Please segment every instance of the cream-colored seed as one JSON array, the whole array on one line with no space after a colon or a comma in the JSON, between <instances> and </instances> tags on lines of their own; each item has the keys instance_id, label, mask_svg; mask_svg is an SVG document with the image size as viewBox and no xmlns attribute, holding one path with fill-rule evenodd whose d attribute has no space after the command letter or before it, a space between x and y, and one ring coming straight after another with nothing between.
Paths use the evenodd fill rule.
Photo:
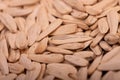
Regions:
<instances>
[{"instance_id":1,"label":"cream-colored seed","mask_svg":"<svg viewBox=\"0 0 120 80\"><path fill-rule=\"evenodd\" d=\"M119 62L120 56L120 16L120 0L0 0L0 80L120 80L120 60Z\"/></svg>"}]
</instances>

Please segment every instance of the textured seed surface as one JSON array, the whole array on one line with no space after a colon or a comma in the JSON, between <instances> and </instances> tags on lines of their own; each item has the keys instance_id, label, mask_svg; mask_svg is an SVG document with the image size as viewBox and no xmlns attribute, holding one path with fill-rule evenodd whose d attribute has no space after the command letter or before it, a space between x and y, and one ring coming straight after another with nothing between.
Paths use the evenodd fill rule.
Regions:
<instances>
[{"instance_id":1,"label":"textured seed surface","mask_svg":"<svg viewBox=\"0 0 120 80\"><path fill-rule=\"evenodd\" d=\"M120 51L120 0L0 0L0 80L120 80Z\"/></svg>"},{"instance_id":2,"label":"textured seed surface","mask_svg":"<svg viewBox=\"0 0 120 80\"><path fill-rule=\"evenodd\" d=\"M65 60L69 62L78 66L84 66L88 65L88 61L83 58L78 56L74 56L73 54L73 56L69 55L66 55L65 58Z\"/></svg>"},{"instance_id":3,"label":"textured seed surface","mask_svg":"<svg viewBox=\"0 0 120 80\"><path fill-rule=\"evenodd\" d=\"M11 15L6 13L0 13L0 21L12 32L17 32L17 27L15 21Z\"/></svg>"}]
</instances>

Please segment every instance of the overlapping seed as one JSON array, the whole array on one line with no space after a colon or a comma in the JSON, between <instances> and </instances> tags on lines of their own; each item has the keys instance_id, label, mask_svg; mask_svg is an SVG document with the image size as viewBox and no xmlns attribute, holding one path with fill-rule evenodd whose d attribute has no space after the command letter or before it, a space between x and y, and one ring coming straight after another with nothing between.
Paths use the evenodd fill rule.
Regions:
<instances>
[{"instance_id":1,"label":"overlapping seed","mask_svg":"<svg viewBox=\"0 0 120 80\"><path fill-rule=\"evenodd\" d=\"M120 0L0 0L0 80L120 80L120 60L119 62L120 56Z\"/></svg>"}]
</instances>

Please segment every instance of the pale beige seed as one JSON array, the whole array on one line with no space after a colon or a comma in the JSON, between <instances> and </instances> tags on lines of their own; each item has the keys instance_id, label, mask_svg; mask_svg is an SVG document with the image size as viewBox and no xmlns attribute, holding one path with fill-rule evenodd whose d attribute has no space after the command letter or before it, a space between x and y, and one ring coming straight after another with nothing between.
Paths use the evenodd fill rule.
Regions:
<instances>
[{"instance_id":1,"label":"pale beige seed","mask_svg":"<svg viewBox=\"0 0 120 80\"><path fill-rule=\"evenodd\" d=\"M50 39L50 43L57 44L63 44L68 43L79 42L83 42L88 41L92 39L90 36L82 35L61 35L59 36L55 36Z\"/></svg>"},{"instance_id":2,"label":"pale beige seed","mask_svg":"<svg viewBox=\"0 0 120 80\"><path fill-rule=\"evenodd\" d=\"M79 43L75 42L77 43L72 43L62 44L57 47L59 47L65 49L73 50L82 49L84 48L84 43Z\"/></svg>"},{"instance_id":3,"label":"pale beige seed","mask_svg":"<svg viewBox=\"0 0 120 80\"><path fill-rule=\"evenodd\" d=\"M98 21L89 27L91 28L89 29L93 30L97 28L98 26Z\"/></svg>"},{"instance_id":4,"label":"pale beige seed","mask_svg":"<svg viewBox=\"0 0 120 80\"><path fill-rule=\"evenodd\" d=\"M53 63L62 62L64 59L62 54L49 54L35 55L36 54L32 55L32 54L28 56L31 60L39 62L48 63Z\"/></svg>"},{"instance_id":5,"label":"pale beige seed","mask_svg":"<svg viewBox=\"0 0 120 80\"><path fill-rule=\"evenodd\" d=\"M116 44L112 46L112 48L119 47L119 46L120 45Z\"/></svg>"},{"instance_id":6,"label":"pale beige seed","mask_svg":"<svg viewBox=\"0 0 120 80\"><path fill-rule=\"evenodd\" d=\"M11 74L1 76L0 79L1 80L13 80L18 76L16 74L10 73Z\"/></svg>"},{"instance_id":7,"label":"pale beige seed","mask_svg":"<svg viewBox=\"0 0 120 80\"><path fill-rule=\"evenodd\" d=\"M73 11L71 13L72 16L79 19L85 19L88 15L88 13L83 12L76 10L73 9Z\"/></svg>"},{"instance_id":8,"label":"pale beige seed","mask_svg":"<svg viewBox=\"0 0 120 80\"><path fill-rule=\"evenodd\" d=\"M69 77L72 78L74 80L78 80L78 78L76 74L71 74L70 72Z\"/></svg>"},{"instance_id":9,"label":"pale beige seed","mask_svg":"<svg viewBox=\"0 0 120 80\"><path fill-rule=\"evenodd\" d=\"M78 33L83 31L83 29L82 29L79 27L78 27L76 32L78 32Z\"/></svg>"},{"instance_id":10,"label":"pale beige seed","mask_svg":"<svg viewBox=\"0 0 120 80\"><path fill-rule=\"evenodd\" d=\"M119 19L117 11L113 10L111 10L107 15L108 24L110 28L110 33L112 34L116 34L117 32L118 27Z\"/></svg>"},{"instance_id":11,"label":"pale beige seed","mask_svg":"<svg viewBox=\"0 0 120 80\"><path fill-rule=\"evenodd\" d=\"M107 5L106 4L104 9L103 7L103 11L107 10L117 5L118 1L117 0L113 0L113 3L111 0L111 3Z\"/></svg>"},{"instance_id":12,"label":"pale beige seed","mask_svg":"<svg viewBox=\"0 0 120 80\"><path fill-rule=\"evenodd\" d=\"M15 21L17 25L19 30L21 31L25 31L25 19L22 17L17 17L16 16Z\"/></svg>"},{"instance_id":13,"label":"pale beige seed","mask_svg":"<svg viewBox=\"0 0 120 80\"><path fill-rule=\"evenodd\" d=\"M77 19L70 15L63 15L62 17L64 25L65 24L78 24L78 27L82 28L84 30L88 30L89 28L87 24L83 21L79 19Z\"/></svg>"},{"instance_id":14,"label":"pale beige seed","mask_svg":"<svg viewBox=\"0 0 120 80\"><path fill-rule=\"evenodd\" d=\"M32 9L27 8L29 9L24 9L15 7L11 8L13 7L9 7L3 10L5 13L11 14L9 15L13 16L24 16L30 14L32 11Z\"/></svg>"},{"instance_id":15,"label":"pale beige seed","mask_svg":"<svg viewBox=\"0 0 120 80\"><path fill-rule=\"evenodd\" d=\"M48 28L39 35L38 40L39 41L48 35L55 30L62 24L62 20L60 19L58 19L56 20L50 24Z\"/></svg>"},{"instance_id":16,"label":"pale beige seed","mask_svg":"<svg viewBox=\"0 0 120 80\"><path fill-rule=\"evenodd\" d=\"M35 54L36 52L35 51L39 43L37 42L35 42L27 51L28 54Z\"/></svg>"},{"instance_id":17,"label":"pale beige seed","mask_svg":"<svg viewBox=\"0 0 120 80\"><path fill-rule=\"evenodd\" d=\"M86 6L86 12L87 12L92 15L97 15L101 13L106 9L118 3L116 1L118 0L110 0L108 1L104 0L106 1L101 1L96 4L95 4L92 6ZM101 7L101 5L102 5L102 6Z\"/></svg>"},{"instance_id":18,"label":"pale beige seed","mask_svg":"<svg viewBox=\"0 0 120 80\"><path fill-rule=\"evenodd\" d=\"M29 5L37 3L39 0L23 0L25 1L17 0L11 0L13 1L9 1L8 4L10 6L18 6Z\"/></svg>"},{"instance_id":19,"label":"pale beige seed","mask_svg":"<svg viewBox=\"0 0 120 80\"><path fill-rule=\"evenodd\" d=\"M28 30L27 36L28 42L29 47L30 46L33 45L33 44L37 39L38 38L41 31L41 27L40 27L39 23L35 23L35 24L31 26Z\"/></svg>"},{"instance_id":20,"label":"pale beige seed","mask_svg":"<svg viewBox=\"0 0 120 80\"><path fill-rule=\"evenodd\" d=\"M84 30L88 30L89 28L87 24L84 24L86 23L81 20L63 20L64 24L77 24L78 26L79 27Z\"/></svg>"},{"instance_id":21,"label":"pale beige seed","mask_svg":"<svg viewBox=\"0 0 120 80\"><path fill-rule=\"evenodd\" d=\"M12 16L7 13L0 13L0 20L5 26L9 31L15 33L13 32L17 32L17 27L15 21Z\"/></svg>"},{"instance_id":22,"label":"pale beige seed","mask_svg":"<svg viewBox=\"0 0 120 80\"><path fill-rule=\"evenodd\" d=\"M18 63L18 62L16 63L8 63L8 66L11 73L18 74L23 72L24 70L24 66Z\"/></svg>"},{"instance_id":23,"label":"pale beige seed","mask_svg":"<svg viewBox=\"0 0 120 80\"><path fill-rule=\"evenodd\" d=\"M90 45L91 50L93 51L95 55L101 55L102 54L102 50L100 46L98 45L94 46L96 47L91 47Z\"/></svg>"},{"instance_id":24,"label":"pale beige seed","mask_svg":"<svg viewBox=\"0 0 120 80\"><path fill-rule=\"evenodd\" d=\"M37 68L31 69L29 70L25 68L21 74L23 74L23 78L22 75L19 80L40 80L45 79L44 77L48 76L47 79L64 80L79 80L79 78L77 78L77 71L73 74L72 73L71 68L63 66L63 68L59 65L56 69L55 65L54 65L50 73L48 70L48 65L52 64L62 64L60 65L68 64L66 65L76 66L73 68L78 69L79 66L75 64L69 61L64 61L65 57L67 56L71 56L80 57L77 61L76 59L74 63L79 64L77 63L82 56L83 59L90 62L91 65L88 65L84 67L80 67L81 70L78 70L81 74L82 75L83 75L80 79L84 77L85 80L89 79L92 80L92 79L101 80L102 71L108 71L112 70L116 72L115 73L120 70L119 66L120 62L119 61L120 55L116 55L119 54L119 50L110 55L110 59L106 57L107 61L106 62L98 61L98 62L102 64L98 65L97 60L96 63L97 67L95 67L89 74L89 68L93 65L92 61L96 60L95 56L96 57L102 56L103 53L105 56L115 48L119 47L119 41L120 39L118 27L116 31L117 34L110 34L109 28L105 33L104 29L100 31L99 26L99 21L96 21L105 17L99 17L100 15L105 16L112 10L116 11L118 15L119 8L119 4L115 5L117 0L115 0L108 5L107 1L106 0L104 4L100 4L98 3L102 3L102 0L100 0L97 2L94 0L89 0L85 5L85 1L81 0L77 0L76 3L78 2L80 4L77 8L76 5L73 6L65 1L66 0L59 0L64 4L71 7L73 9L72 11L76 10L77 12L72 15L72 12L64 13L67 15L61 15L59 11L55 8L54 4L54 0L40 0L38 1L39 2L22 5L20 5L16 7L10 7L7 9L11 8L20 9L26 10L29 9L33 10L31 12L24 15L21 15L22 17L21 16L17 23L15 19L20 17L14 17L16 23L19 31L17 32L11 32L9 29L5 28L7 26L1 22L3 25L0 30L1 31L0 40L1 40L5 33L5 35L7 48L9 52L8 59L7 63L13 64L20 60L20 56L21 56L25 53L31 57L31 56L35 58L35 60L31 58L30 60L36 63L38 62L40 63L44 63L36 66L40 68L35 71L36 72L33 71ZM9 69L10 73L6 75L7 74L0 73L3 75L0 75L0 79L5 80L9 80L18 79L15 76L19 76L19 73L13 71ZM94 16L90 14L94 13L94 9L91 13L86 12L86 10L80 11L83 9L79 10L79 7L82 3L84 9L84 6L91 6L94 8L93 6L98 5L98 7L95 7L95 11L98 10L102 14ZM25 31L24 35L26 39L26 47L22 48L19 48L18 45L16 47L16 41L20 42L25 41L17 39L19 38L17 34L17 33L22 32L23 32ZM50 25L54 22L58 20L59 18L62 21L56 29L52 27L49 29ZM73 28L67 28L69 27L64 28L60 31L57 32L60 34L52 34L55 32L61 28L63 28L60 26L68 25L68 24L72 25L73 24L77 26ZM101 38L97 38L99 39L93 40L100 34L99 33L104 34L106 35ZM37 31L41 31L37 34L39 35L43 34L42 38L39 39L40 36L35 36L33 32L37 33ZM113 77L114 78L106 78L106 80L114 80L115 77L119 76L120 75L114 76L112 73ZM112 9L103 15L104 11L109 10L109 8L114 8L117 7L116 9ZM16 73L13 77L13 78L7 76L12 73ZM39 55L35 53L42 53L41 59L37 58ZM4 0L6 5L10 2L12 1L10 0ZM33 26L38 23L39 27L36 27L36 31ZM60 59L52 54L59 55L61 55ZM107 45L102 44L102 39L104 42L105 40ZM51 49L54 49L52 50L46 49L50 47L56 47ZM27 40L28 39L27 35L31 36L31 39ZM63 52L66 52L73 55L67 55ZM91 21L93 17L97 19L95 22L95 20ZM35 66L35 64L30 64L30 66ZM78 15L79 12L81 12L81 15ZM15 69L15 71L18 66L12 69ZM0 5L2 1L3 0L0 0ZM61 7L57 7L61 9L63 6ZM88 54L87 51L91 51ZM42 57L46 55L48 55L46 57ZM42 10L43 6L45 8ZM20 15L19 13L15 15ZM66 29L68 31L63 31ZM45 44L44 42L42 43L45 39ZM41 41L42 45L38 43L40 43ZM109 48L105 46L107 46L108 44ZM68 0L69 1L73 2L71 1L73 0ZM12 17L15 14L13 13ZM85 54L84 51L85 51L87 52ZM6 56L7 57L6 53L4 53ZM87 66L88 68L88 73L87 70ZM89 19L88 21L87 23L87 19ZM83 53L79 53L79 52L83 52ZM71 58L69 59L73 59L75 58ZM1 70L0 72L2 72L2 68ZM42 33L47 32L44 34ZM110 74L108 77L111 76ZM91 3L88 2L91 1ZM82 18L79 17L82 16ZM90 32L93 31L93 33ZM21 43L18 44L21 45ZM1 53L3 53L2 50ZM34 57L35 54L36 57ZM43 26L48 26L46 27ZM37 38L34 37L39 37ZM38 39L37 41L35 40ZM3 41L2 44L4 43ZM108 53L105 52L107 51ZM59 59L58 61L56 60ZM25 61L24 59L23 62ZM27 73L27 78L26 76Z\"/></svg>"},{"instance_id":25,"label":"pale beige seed","mask_svg":"<svg viewBox=\"0 0 120 80\"><path fill-rule=\"evenodd\" d=\"M104 35L105 34L98 33L95 38L94 38L92 43L91 46L94 47L103 39Z\"/></svg>"},{"instance_id":26,"label":"pale beige seed","mask_svg":"<svg viewBox=\"0 0 120 80\"><path fill-rule=\"evenodd\" d=\"M118 12L120 10L120 6L116 6L118 5L114 6L110 8L109 8L104 11L99 15L95 16L98 18L101 18L106 16L109 12L109 11L114 10Z\"/></svg>"},{"instance_id":27,"label":"pale beige seed","mask_svg":"<svg viewBox=\"0 0 120 80\"><path fill-rule=\"evenodd\" d=\"M85 18L85 22L87 25L91 25L94 24L97 20L97 18L93 16L88 16L86 20Z\"/></svg>"},{"instance_id":28,"label":"pale beige seed","mask_svg":"<svg viewBox=\"0 0 120 80\"><path fill-rule=\"evenodd\" d=\"M63 35L75 33L77 30L77 25L75 24L68 24L61 26L52 33L50 34L53 35Z\"/></svg>"},{"instance_id":29,"label":"pale beige seed","mask_svg":"<svg viewBox=\"0 0 120 80\"><path fill-rule=\"evenodd\" d=\"M79 51L81 52L76 52L72 55L83 57L81 58L87 58L85 59L90 58L94 58L94 53L91 51Z\"/></svg>"},{"instance_id":30,"label":"pale beige seed","mask_svg":"<svg viewBox=\"0 0 120 80\"><path fill-rule=\"evenodd\" d=\"M1 1L0 4L0 10L3 10L7 8L9 6L7 4Z\"/></svg>"},{"instance_id":31,"label":"pale beige seed","mask_svg":"<svg viewBox=\"0 0 120 80\"><path fill-rule=\"evenodd\" d=\"M86 6L85 8L87 12L88 13L92 15L99 15L102 11L101 7L100 9L95 8L97 7L91 6Z\"/></svg>"},{"instance_id":32,"label":"pale beige seed","mask_svg":"<svg viewBox=\"0 0 120 80\"><path fill-rule=\"evenodd\" d=\"M25 77L26 75L22 73L20 74L16 77L16 80L25 80Z\"/></svg>"},{"instance_id":33,"label":"pale beige seed","mask_svg":"<svg viewBox=\"0 0 120 80\"><path fill-rule=\"evenodd\" d=\"M61 0L54 0L53 2L53 6L54 6L56 10L62 14L67 14L71 12L72 10L72 8L66 4Z\"/></svg>"},{"instance_id":34,"label":"pale beige seed","mask_svg":"<svg viewBox=\"0 0 120 80\"><path fill-rule=\"evenodd\" d=\"M111 71L109 71L103 76L102 80L113 80L114 78L114 76L115 72Z\"/></svg>"},{"instance_id":35,"label":"pale beige seed","mask_svg":"<svg viewBox=\"0 0 120 80\"><path fill-rule=\"evenodd\" d=\"M52 15L53 14L48 13L48 19L51 23L52 22L57 19Z\"/></svg>"},{"instance_id":36,"label":"pale beige seed","mask_svg":"<svg viewBox=\"0 0 120 80\"><path fill-rule=\"evenodd\" d=\"M87 74L88 76L87 71L87 67L82 67L78 70L77 77L78 75L78 80L87 80Z\"/></svg>"},{"instance_id":37,"label":"pale beige seed","mask_svg":"<svg viewBox=\"0 0 120 80\"><path fill-rule=\"evenodd\" d=\"M109 33L105 35L104 40L108 43L113 45L114 44L118 43L120 36L117 34L113 34Z\"/></svg>"},{"instance_id":38,"label":"pale beige seed","mask_svg":"<svg viewBox=\"0 0 120 80\"><path fill-rule=\"evenodd\" d=\"M101 41L99 44L102 49L106 51L111 51L112 49L112 47L105 41Z\"/></svg>"},{"instance_id":39,"label":"pale beige seed","mask_svg":"<svg viewBox=\"0 0 120 80\"><path fill-rule=\"evenodd\" d=\"M19 61L19 63L23 65L25 69L29 70L33 70L34 68L34 66L31 61L27 56L28 55L22 54L21 55Z\"/></svg>"},{"instance_id":40,"label":"pale beige seed","mask_svg":"<svg viewBox=\"0 0 120 80\"><path fill-rule=\"evenodd\" d=\"M90 80L101 80L102 76L102 72L97 70L91 75Z\"/></svg>"},{"instance_id":41,"label":"pale beige seed","mask_svg":"<svg viewBox=\"0 0 120 80\"><path fill-rule=\"evenodd\" d=\"M78 31L74 34L77 35L81 35L79 36L85 35L85 34L81 28L78 28Z\"/></svg>"},{"instance_id":42,"label":"pale beige seed","mask_svg":"<svg viewBox=\"0 0 120 80\"><path fill-rule=\"evenodd\" d=\"M76 35L80 35L81 36L86 34L83 32L84 30L80 28L78 28L75 34Z\"/></svg>"},{"instance_id":43,"label":"pale beige seed","mask_svg":"<svg viewBox=\"0 0 120 80\"><path fill-rule=\"evenodd\" d=\"M16 34L16 38L15 43L17 48L22 49L26 48L28 44L28 41L26 36L24 32L19 32Z\"/></svg>"},{"instance_id":44,"label":"pale beige seed","mask_svg":"<svg viewBox=\"0 0 120 80\"><path fill-rule=\"evenodd\" d=\"M7 59L3 53L2 49L0 49L0 69L2 73L2 74L7 75L5 74L9 74L8 64Z\"/></svg>"},{"instance_id":45,"label":"pale beige seed","mask_svg":"<svg viewBox=\"0 0 120 80\"><path fill-rule=\"evenodd\" d=\"M108 32L109 28L108 23L106 17L99 19L98 22L98 28L100 32L100 33L104 34Z\"/></svg>"},{"instance_id":46,"label":"pale beige seed","mask_svg":"<svg viewBox=\"0 0 120 80\"><path fill-rule=\"evenodd\" d=\"M51 75L47 75L42 79L45 80L54 80L55 76Z\"/></svg>"},{"instance_id":47,"label":"pale beige seed","mask_svg":"<svg viewBox=\"0 0 120 80\"><path fill-rule=\"evenodd\" d=\"M100 63L102 58L102 54L101 56L97 56L91 64L88 69L88 74L90 74L90 75L96 70Z\"/></svg>"},{"instance_id":48,"label":"pale beige seed","mask_svg":"<svg viewBox=\"0 0 120 80\"><path fill-rule=\"evenodd\" d=\"M65 15L64 16L63 14L62 19L67 20L79 21L79 19L75 18L72 16L68 14Z\"/></svg>"},{"instance_id":49,"label":"pale beige seed","mask_svg":"<svg viewBox=\"0 0 120 80\"><path fill-rule=\"evenodd\" d=\"M69 55L65 55L65 60L77 66L87 66L88 65L88 61L85 59L79 56Z\"/></svg>"},{"instance_id":50,"label":"pale beige seed","mask_svg":"<svg viewBox=\"0 0 120 80\"><path fill-rule=\"evenodd\" d=\"M35 7L31 14L28 15L26 19L25 28L25 33L27 34L29 29L31 29L29 28L35 24L35 20L39 11L40 6L36 5L38 6L35 6Z\"/></svg>"},{"instance_id":51,"label":"pale beige seed","mask_svg":"<svg viewBox=\"0 0 120 80\"><path fill-rule=\"evenodd\" d=\"M21 51L17 50L10 49L8 60L10 62L16 62L20 57L20 52Z\"/></svg>"},{"instance_id":52,"label":"pale beige seed","mask_svg":"<svg viewBox=\"0 0 120 80\"><path fill-rule=\"evenodd\" d=\"M114 76L114 80L119 80L120 78L119 74L120 76L120 71L119 71L115 73Z\"/></svg>"},{"instance_id":53,"label":"pale beige seed","mask_svg":"<svg viewBox=\"0 0 120 80\"><path fill-rule=\"evenodd\" d=\"M72 7L76 9L81 11L85 11L85 9L82 2L78 0L74 1L75 0L65 0L63 1Z\"/></svg>"},{"instance_id":54,"label":"pale beige seed","mask_svg":"<svg viewBox=\"0 0 120 80\"><path fill-rule=\"evenodd\" d=\"M91 30L87 30L87 32L86 30L84 34L88 36L90 36L90 35L92 31Z\"/></svg>"},{"instance_id":55,"label":"pale beige seed","mask_svg":"<svg viewBox=\"0 0 120 80\"><path fill-rule=\"evenodd\" d=\"M86 30L84 34L88 36L90 36L91 30L87 30L87 32Z\"/></svg>"},{"instance_id":56,"label":"pale beige seed","mask_svg":"<svg viewBox=\"0 0 120 80\"><path fill-rule=\"evenodd\" d=\"M85 45L83 49L87 48L89 45L90 47L90 45L92 42L92 40L90 40L85 42L84 41L84 45Z\"/></svg>"},{"instance_id":57,"label":"pale beige seed","mask_svg":"<svg viewBox=\"0 0 120 80\"><path fill-rule=\"evenodd\" d=\"M98 68L100 70L105 71L108 70L106 71L115 70L120 70L120 64L119 57L120 59L120 54L117 54L117 55L113 57L108 61L100 64Z\"/></svg>"},{"instance_id":58,"label":"pale beige seed","mask_svg":"<svg viewBox=\"0 0 120 80\"><path fill-rule=\"evenodd\" d=\"M18 7L26 9L34 9L37 5L38 7L38 3L34 4L36 5L32 4L34 5L25 5L22 7L18 6L14 6L14 7ZM11 7L13 7L12 5Z\"/></svg>"},{"instance_id":59,"label":"pale beige seed","mask_svg":"<svg viewBox=\"0 0 120 80\"><path fill-rule=\"evenodd\" d=\"M96 3L98 1L96 0L79 0L82 1L84 5L92 5Z\"/></svg>"},{"instance_id":60,"label":"pale beige seed","mask_svg":"<svg viewBox=\"0 0 120 80\"><path fill-rule=\"evenodd\" d=\"M7 42L4 36L0 41L0 50L2 50L2 52L5 56L7 58L7 60L9 55Z\"/></svg>"},{"instance_id":61,"label":"pale beige seed","mask_svg":"<svg viewBox=\"0 0 120 80\"><path fill-rule=\"evenodd\" d=\"M8 31L7 33L6 31L5 37L6 35L6 39L9 45L12 49L16 49L15 41L16 39L16 34L14 34Z\"/></svg>"},{"instance_id":62,"label":"pale beige seed","mask_svg":"<svg viewBox=\"0 0 120 80\"><path fill-rule=\"evenodd\" d=\"M36 80L39 75L39 74L41 70L41 64L36 62L33 62L33 64L35 68L36 69L31 70L27 70L25 80Z\"/></svg>"},{"instance_id":63,"label":"pale beige seed","mask_svg":"<svg viewBox=\"0 0 120 80\"><path fill-rule=\"evenodd\" d=\"M48 51L56 53L65 54L73 54L73 52L69 50L65 49L55 46L48 46L47 49Z\"/></svg>"},{"instance_id":64,"label":"pale beige seed","mask_svg":"<svg viewBox=\"0 0 120 80\"><path fill-rule=\"evenodd\" d=\"M47 49L48 43L48 37L47 37L43 39L39 42L38 41L38 45L35 50L35 53L42 53Z\"/></svg>"},{"instance_id":65,"label":"pale beige seed","mask_svg":"<svg viewBox=\"0 0 120 80\"><path fill-rule=\"evenodd\" d=\"M44 5L45 5L48 11L48 13L49 13L54 16L60 18L62 16L58 11L57 12L53 6L53 0L42 0L44 1Z\"/></svg>"},{"instance_id":66,"label":"pale beige seed","mask_svg":"<svg viewBox=\"0 0 120 80\"><path fill-rule=\"evenodd\" d=\"M41 70L39 75L37 79L38 80L44 79L43 78L43 77L46 71L46 64L41 64Z\"/></svg>"},{"instance_id":67,"label":"pale beige seed","mask_svg":"<svg viewBox=\"0 0 120 80\"><path fill-rule=\"evenodd\" d=\"M104 63L110 60L110 59L118 54L119 54L120 50L120 46L113 48L110 52L106 53L103 57L101 63Z\"/></svg>"},{"instance_id":68,"label":"pale beige seed","mask_svg":"<svg viewBox=\"0 0 120 80\"><path fill-rule=\"evenodd\" d=\"M77 74L77 71L75 67L69 64L56 63L52 63L47 65L47 69L46 70L48 71L45 71L49 74L61 79L66 80L73 80L73 78L69 76L69 75L73 76ZM62 74L59 74L60 73Z\"/></svg>"},{"instance_id":69,"label":"pale beige seed","mask_svg":"<svg viewBox=\"0 0 120 80\"><path fill-rule=\"evenodd\" d=\"M94 37L98 35L98 33L100 33L99 29L97 28L93 30L90 34L91 37Z\"/></svg>"},{"instance_id":70,"label":"pale beige seed","mask_svg":"<svg viewBox=\"0 0 120 80\"><path fill-rule=\"evenodd\" d=\"M44 0L41 0L41 4L39 10L37 14L37 20L39 23L43 32L45 30L49 27L49 24L48 13L46 9L46 5L44 4Z\"/></svg>"}]
</instances>

